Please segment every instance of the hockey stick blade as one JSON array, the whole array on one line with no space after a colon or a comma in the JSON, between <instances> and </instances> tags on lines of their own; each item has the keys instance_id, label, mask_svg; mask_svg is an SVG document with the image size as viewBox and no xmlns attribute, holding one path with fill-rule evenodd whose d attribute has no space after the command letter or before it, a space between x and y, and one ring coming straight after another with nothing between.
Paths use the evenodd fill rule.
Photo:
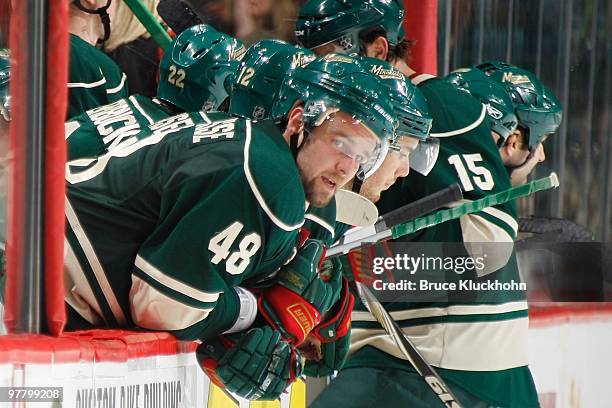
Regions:
<instances>
[{"instance_id":1,"label":"hockey stick blade","mask_svg":"<svg viewBox=\"0 0 612 408\"><path fill-rule=\"evenodd\" d=\"M378 219L378 210L374 204L365 197L351 191L340 189L335 193L336 205L336 220L345 224L356 226L372 226Z\"/></svg>"},{"instance_id":2,"label":"hockey stick blade","mask_svg":"<svg viewBox=\"0 0 612 408\"><path fill-rule=\"evenodd\" d=\"M392 237L392 227L436 210L441 207L451 203L462 199L461 189L457 183L430 195L396 209L380 217L374 226L359 228L351 230L339 240L339 242L328 250L328 257L335 256L345 253L348 253L351 248L358 247L363 241L372 242L378 242Z\"/></svg>"},{"instance_id":3,"label":"hockey stick blade","mask_svg":"<svg viewBox=\"0 0 612 408\"><path fill-rule=\"evenodd\" d=\"M181 0L161 0L157 6L157 11L162 20L178 35L186 29L196 25L202 24L203 20L198 15L188 4Z\"/></svg>"},{"instance_id":4,"label":"hockey stick blade","mask_svg":"<svg viewBox=\"0 0 612 408\"><path fill-rule=\"evenodd\" d=\"M395 342L402 353L444 405L449 408L461 408L462 406L444 381L420 354L407 336L378 300L362 282L355 281L357 292L362 302L371 314Z\"/></svg>"}]
</instances>

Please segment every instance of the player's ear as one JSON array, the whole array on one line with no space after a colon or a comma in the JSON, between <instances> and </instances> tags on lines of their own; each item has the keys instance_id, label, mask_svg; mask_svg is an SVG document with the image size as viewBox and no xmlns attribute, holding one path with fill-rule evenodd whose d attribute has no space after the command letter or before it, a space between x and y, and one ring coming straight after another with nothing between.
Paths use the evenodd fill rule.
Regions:
<instances>
[{"instance_id":1,"label":"player's ear","mask_svg":"<svg viewBox=\"0 0 612 408\"><path fill-rule=\"evenodd\" d=\"M375 40L366 46L366 56L383 60L386 60L389 51L387 39L379 35Z\"/></svg>"},{"instance_id":2,"label":"player's ear","mask_svg":"<svg viewBox=\"0 0 612 408\"><path fill-rule=\"evenodd\" d=\"M295 103L289 112L287 121L287 125L284 131L283 136L288 143L290 143L290 139L294 134L299 136L298 146L301 142L303 137L304 124L303 126L303 115L304 109L302 101Z\"/></svg>"},{"instance_id":3,"label":"player's ear","mask_svg":"<svg viewBox=\"0 0 612 408\"><path fill-rule=\"evenodd\" d=\"M516 131L507 138L503 146L502 145L502 149L508 157L511 157L513 153L519 146L518 145L519 139L519 135Z\"/></svg>"},{"instance_id":4,"label":"player's ear","mask_svg":"<svg viewBox=\"0 0 612 408\"><path fill-rule=\"evenodd\" d=\"M302 133L304 128L303 123L303 115L304 109L302 104L294 105L289 113L287 128L288 131L291 131L291 133Z\"/></svg>"}]
</instances>

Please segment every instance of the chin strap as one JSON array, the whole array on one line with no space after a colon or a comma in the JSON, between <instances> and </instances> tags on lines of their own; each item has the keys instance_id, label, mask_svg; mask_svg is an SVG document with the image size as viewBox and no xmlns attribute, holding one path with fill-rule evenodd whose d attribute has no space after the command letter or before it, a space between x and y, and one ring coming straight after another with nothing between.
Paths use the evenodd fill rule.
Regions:
<instances>
[{"instance_id":1,"label":"chin strap","mask_svg":"<svg viewBox=\"0 0 612 408\"><path fill-rule=\"evenodd\" d=\"M107 11L111 4L112 0L108 0L105 6L93 10L87 8L81 4L81 0L74 0L73 4L80 10L86 13L91 14L98 14L102 22L104 29L104 36L99 42L103 43L109 39L110 33L110 17Z\"/></svg>"},{"instance_id":2,"label":"chin strap","mask_svg":"<svg viewBox=\"0 0 612 408\"><path fill-rule=\"evenodd\" d=\"M290 137L290 149L293 155L294 159L298 159L297 158L298 153L302 146L298 146L299 140L299 134L297 133L293 133Z\"/></svg>"},{"instance_id":3,"label":"chin strap","mask_svg":"<svg viewBox=\"0 0 612 408\"><path fill-rule=\"evenodd\" d=\"M359 194L362 185L364 181L365 175L361 167L360 167L355 176L353 180L353 184L351 190L355 193Z\"/></svg>"}]
</instances>

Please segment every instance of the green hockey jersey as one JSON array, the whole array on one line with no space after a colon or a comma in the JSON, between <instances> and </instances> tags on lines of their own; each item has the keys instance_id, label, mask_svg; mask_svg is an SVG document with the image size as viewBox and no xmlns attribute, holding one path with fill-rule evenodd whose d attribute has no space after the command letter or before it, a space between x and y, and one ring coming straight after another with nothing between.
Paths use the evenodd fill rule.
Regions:
<instances>
[{"instance_id":1,"label":"green hockey jersey","mask_svg":"<svg viewBox=\"0 0 612 408\"><path fill-rule=\"evenodd\" d=\"M268 121L254 123L221 113L205 114L200 112L179 114L150 125L148 134L139 134L96 158L80 159L67 163L67 203L66 301L84 318L92 323L109 327L129 327L134 325L145 329L170 331L181 339L197 339L216 335L230 328L238 318L240 299L234 288L240 285L248 286L273 274L295 254L298 232L304 221L305 197L299 174L290 150L274 124Z\"/></svg>"},{"instance_id":2,"label":"green hockey jersey","mask_svg":"<svg viewBox=\"0 0 612 408\"><path fill-rule=\"evenodd\" d=\"M93 157L104 153L108 150L124 142L131 137L148 130L148 126L171 115L159 104L149 98L139 95L133 95L128 98L122 99L110 104L91 109L81 115L75 117L66 123L67 157L68 161L80 158Z\"/></svg>"},{"instance_id":3,"label":"green hockey jersey","mask_svg":"<svg viewBox=\"0 0 612 408\"><path fill-rule=\"evenodd\" d=\"M113 60L101 51L74 34L70 34L70 54L68 87L69 93L67 119L81 114L90 109L111 103L128 96L127 77Z\"/></svg>"},{"instance_id":4,"label":"green hockey jersey","mask_svg":"<svg viewBox=\"0 0 612 408\"><path fill-rule=\"evenodd\" d=\"M384 304L392 316L412 339L419 350L429 363L440 369L440 374L492 405L522 407L537 406L537 397L529 369L527 345L528 313L525 293L521 290L478 292L467 301L424 302L392 302ZM440 138L440 152L435 166L427 178L413 171L383 194L377 206L382 214L435 192L453 183L459 183L464 193L464 201L476 199L511 188L508 175L492 137L486 118L486 108L476 100L439 79L428 75L420 75L413 80L426 97L433 120L431 135ZM505 282L520 281L512 244L518 231L517 216L514 202L509 202L426 229L407 239L413 242L464 242L466 256L471 256L475 246L468 243L506 243L493 247L486 264L486 277L479 279ZM354 312L351 345L352 356L346 367L371 366L393 366L403 369L412 369L393 341L360 304ZM452 271L447 278L458 279L458 275Z\"/></svg>"}]
</instances>

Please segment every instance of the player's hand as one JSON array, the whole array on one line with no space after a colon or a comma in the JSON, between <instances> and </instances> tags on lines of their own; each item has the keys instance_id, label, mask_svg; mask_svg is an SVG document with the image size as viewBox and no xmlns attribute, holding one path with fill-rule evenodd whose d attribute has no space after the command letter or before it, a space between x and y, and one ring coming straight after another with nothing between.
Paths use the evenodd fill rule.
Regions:
<instances>
[{"instance_id":1,"label":"player's hand","mask_svg":"<svg viewBox=\"0 0 612 408\"><path fill-rule=\"evenodd\" d=\"M354 296L349 292L347 279L343 277L341 297L327 314L324 321L315 328L299 348L303 353L307 360L305 365L304 372L307 376L321 377L329 375L336 371L341 369L345 362L348 354L350 343L350 337L351 315L354 305Z\"/></svg>"},{"instance_id":2,"label":"player's hand","mask_svg":"<svg viewBox=\"0 0 612 408\"><path fill-rule=\"evenodd\" d=\"M251 400L273 400L279 398L282 393L301 373L302 368L301 359L297 351L293 349L289 343L281 338L280 333L267 326L259 328L253 328L246 332L223 336L218 336L199 345L196 351L197 358L201 366L213 383L241 397Z\"/></svg>"},{"instance_id":3,"label":"player's hand","mask_svg":"<svg viewBox=\"0 0 612 408\"><path fill-rule=\"evenodd\" d=\"M319 274L319 266L325 251L323 243L318 240L308 239L298 252L294 259L282 268L275 278L275 284L261 292L259 299L259 312L272 327L280 331L284 337L293 345L298 345L302 343L311 330L321 322L323 314L329 310L337 298L340 286L340 273L336 279L323 280Z\"/></svg>"}]
</instances>

